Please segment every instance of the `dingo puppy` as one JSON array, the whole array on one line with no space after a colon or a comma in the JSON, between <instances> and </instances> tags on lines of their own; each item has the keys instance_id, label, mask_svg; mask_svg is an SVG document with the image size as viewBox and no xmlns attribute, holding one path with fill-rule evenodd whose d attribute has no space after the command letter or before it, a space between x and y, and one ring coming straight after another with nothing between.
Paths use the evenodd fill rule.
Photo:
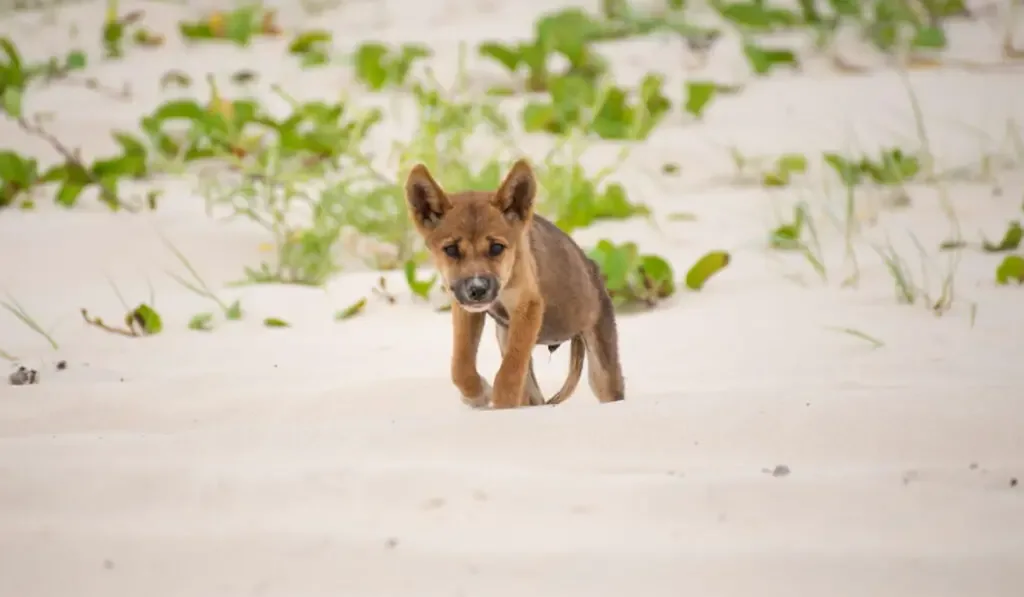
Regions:
<instances>
[{"instance_id":1,"label":"dingo puppy","mask_svg":"<svg viewBox=\"0 0 1024 597\"><path fill-rule=\"evenodd\" d=\"M585 351L588 363L588 378L591 389L601 402L624 400L624 379L621 371L614 309L597 264L590 260L570 236L533 211L538 182L526 160L515 161L497 191L464 191L447 194L421 163L411 169L404 188L410 217L425 242L452 298L453 350L450 374L465 403L479 408L490 403L496 408L546 404L532 369L532 348L537 345L547 345L550 351L571 340L570 372L561 389L547 404L561 403L573 393L580 378ZM486 316L495 320L502 361L492 386L479 374L475 363Z\"/></svg>"}]
</instances>

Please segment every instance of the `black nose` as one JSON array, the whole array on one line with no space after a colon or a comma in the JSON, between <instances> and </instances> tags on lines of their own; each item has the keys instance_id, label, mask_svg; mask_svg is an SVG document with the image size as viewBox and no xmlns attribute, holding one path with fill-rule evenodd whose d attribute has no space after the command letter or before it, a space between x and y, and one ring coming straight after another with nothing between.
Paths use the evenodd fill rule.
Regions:
<instances>
[{"instance_id":1,"label":"black nose","mask_svg":"<svg viewBox=\"0 0 1024 597\"><path fill-rule=\"evenodd\" d=\"M489 279L480 277L474 277L467 282L466 287L466 291L467 297L474 301L481 301L486 297L490 290L491 284Z\"/></svg>"},{"instance_id":2,"label":"black nose","mask_svg":"<svg viewBox=\"0 0 1024 597\"><path fill-rule=\"evenodd\" d=\"M496 294L497 285L494 279L488 276L473 276L463 280L458 286L458 294L462 294L460 298L465 302L474 303L483 303L492 301Z\"/></svg>"}]
</instances>

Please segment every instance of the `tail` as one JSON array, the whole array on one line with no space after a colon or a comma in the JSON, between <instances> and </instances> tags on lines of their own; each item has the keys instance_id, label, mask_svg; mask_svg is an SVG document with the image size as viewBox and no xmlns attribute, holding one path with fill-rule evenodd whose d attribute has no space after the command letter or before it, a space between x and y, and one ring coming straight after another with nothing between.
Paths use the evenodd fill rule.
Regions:
<instances>
[{"instance_id":1,"label":"tail","mask_svg":"<svg viewBox=\"0 0 1024 597\"><path fill-rule=\"evenodd\" d=\"M566 379L559 391L550 398L546 403L548 405L556 405L568 399L574 392L581 378L585 352L585 346L583 340L582 335L577 335L572 338L570 352L570 368Z\"/></svg>"}]
</instances>

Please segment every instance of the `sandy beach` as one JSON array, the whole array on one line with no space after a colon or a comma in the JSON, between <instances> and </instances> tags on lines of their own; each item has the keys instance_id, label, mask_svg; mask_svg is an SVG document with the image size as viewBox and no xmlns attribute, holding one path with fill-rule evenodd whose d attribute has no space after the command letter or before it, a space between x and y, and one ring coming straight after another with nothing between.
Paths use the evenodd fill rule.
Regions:
<instances>
[{"instance_id":1,"label":"sandy beach","mask_svg":"<svg viewBox=\"0 0 1024 597\"><path fill-rule=\"evenodd\" d=\"M402 271L373 271L353 258L321 288L282 284L230 285L269 256L267 234L251 222L210 217L189 174L124 184L132 192L160 189L158 209L114 214L87 191L72 210L41 194L33 209L0 209L0 301L17 300L59 345L56 349L7 310L0 310L4 376L21 366L38 371L36 385L0 385L0 597L460 596L943 597L1018 597L1024 582L1024 286L995 284L995 269L1006 254L973 249L983 238L998 242L1011 220L1024 220L1024 147L1017 146L1024 121L1024 63L1000 60L999 12L948 26L950 65L908 71L937 171L973 173L860 194L856 215L857 287L842 284L851 274L842 221L845 191L820 162L821 152L920 146L918 126L902 78L856 42L844 49L869 70L844 74L815 57L801 71L754 78L730 34L718 42L699 71L678 39L661 34L600 45L618 81L633 85L649 70L661 72L674 105L683 100L683 82L698 75L744 86L741 93L719 96L699 122L674 109L611 175L654 212L654 219L601 222L573 233L585 248L606 237L665 256L680 277L703 253L728 250L733 261L698 293L684 288L652 309L618 316L627 400L601 406L584 380L571 400L558 407L492 411L467 408L450 380L451 317L410 293ZM137 130L139 119L175 93L207 97L203 77L251 69L261 76L248 90L271 103L271 83L302 99L350 97L385 106L394 92L369 93L343 64L303 70L286 52L287 36L240 48L222 43L184 45L175 35L177 23L219 3L124 2L121 11L144 9L146 25L168 37L165 45L90 63L82 74L116 88L131 81L130 102L64 81L31 87L23 96L25 113L53 113L47 130L91 159L114 151L111 130ZM573 4L596 10L597 2L353 0L314 14L290 4L279 13L283 29L327 28L343 51L369 40L425 43L439 81L454 79L459 44L525 37L539 14ZM79 48L98 55L103 2L81 2L58 9L0 16L0 31L33 61ZM167 275L184 270L162 239L170 239L226 302L239 300L247 316L204 333L187 328L191 317L212 305ZM740 181L731 151L755 157L798 152L814 157L805 176L783 189ZM767 237L803 200L817 219L823 277L800 252L771 250ZM80 308L116 323L125 312L117 293L131 304L150 300L163 318L163 332L140 339L109 334L83 322ZM60 157L51 145L2 117L0 146L54 164ZM905 260L921 300L902 305L879 247L886 243ZM536 349L535 363L542 388L552 393L565 377L569 351ZM588 170L614 163L622 143L597 141L582 160ZM478 357L482 374L492 379L500 361L490 322ZM160 78L174 68L196 79L191 91L161 90ZM468 74L490 84L508 75L472 55ZM409 120L388 108L382 127L394 137L412 134ZM528 158L541 155L551 139L523 133L519 150ZM939 251L952 232L950 208L968 248ZM335 322L336 311L367 297L360 315ZM954 298L938 315L932 307L948 279ZM370 292L383 275L394 304ZM956 61L1000 63L990 68L956 66ZM290 327L266 328L267 317L283 319Z\"/></svg>"}]
</instances>

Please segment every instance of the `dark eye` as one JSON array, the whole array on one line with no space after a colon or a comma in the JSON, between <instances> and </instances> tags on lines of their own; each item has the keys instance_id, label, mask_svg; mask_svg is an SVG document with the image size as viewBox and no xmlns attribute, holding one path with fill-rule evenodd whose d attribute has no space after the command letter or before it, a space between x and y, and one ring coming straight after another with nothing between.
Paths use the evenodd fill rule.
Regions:
<instances>
[{"instance_id":1,"label":"dark eye","mask_svg":"<svg viewBox=\"0 0 1024 597\"><path fill-rule=\"evenodd\" d=\"M502 254L505 248L505 246L501 244L496 242L491 242L489 249L489 253L491 257L496 257Z\"/></svg>"},{"instance_id":2,"label":"dark eye","mask_svg":"<svg viewBox=\"0 0 1024 597\"><path fill-rule=\"evenodd\" d=\"M449 245L448 245L443 248L444 253L449 257L453 259L457 259L460 255L458 244L454 243Z\"/></svg>"}]
</instances>

